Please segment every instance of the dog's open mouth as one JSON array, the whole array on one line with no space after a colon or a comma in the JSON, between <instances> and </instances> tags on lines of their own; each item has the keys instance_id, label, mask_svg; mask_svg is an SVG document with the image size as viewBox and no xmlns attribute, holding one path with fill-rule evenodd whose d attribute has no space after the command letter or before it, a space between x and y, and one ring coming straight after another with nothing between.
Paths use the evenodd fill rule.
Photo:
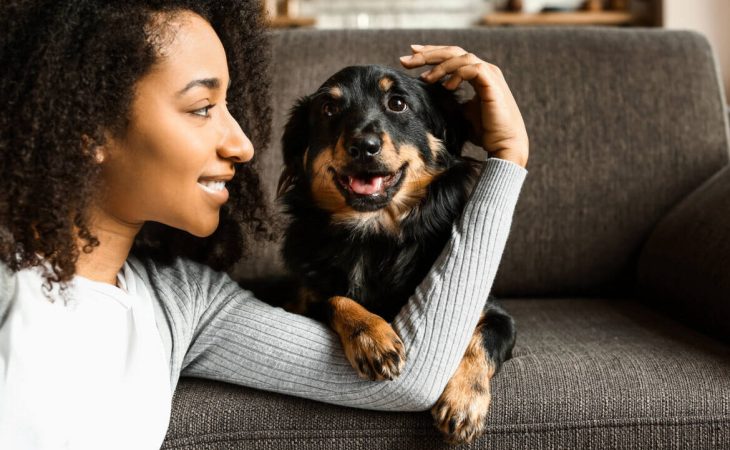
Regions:
<instances>
[{"instance_id":1,"label":"dog's open mouth","mask_svg":"<svg viewBox=\"0 0 730 450\"><path fill-rule=\"evenodd\" d=\"M330 168L336 184L350 206L357 210L370 211L384 207L399 189L402 183L407 168L407 164L405 164L395 172L390 173L374 172L366 172L350 174L342 174Z\"/></svg>"}]
</instances>

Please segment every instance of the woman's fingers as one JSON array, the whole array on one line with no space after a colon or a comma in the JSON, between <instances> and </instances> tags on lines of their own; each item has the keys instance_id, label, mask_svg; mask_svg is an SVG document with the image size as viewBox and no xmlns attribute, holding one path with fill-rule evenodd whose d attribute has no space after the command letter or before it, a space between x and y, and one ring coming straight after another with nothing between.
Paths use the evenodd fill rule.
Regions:
<instances>
[{"instance_id":1,"label":"woman's fingers","mask_svg":"<svg viewBox=\"0 0 730 450\"><path fill-rule=\"evenodd\" d=\"M409 68L414 68L429 64L430 65L438 64L448 59L468 53L459 47L453 46L428 46L411 46L413 54L408 56L401 57L401 62L404 67Z\"/></svg>"},{"instance_id":2,"label":"woman's fingers","mask_svg":"<svg viewBox=\"0 0 730 450\"><path fill-rule=\"evenodd\" d=\"M493 96L498 95L504 90L508 89L500 70L496 66L492 66L482 61L478 63L460 66L451 69L443 75L450 74L451 76L444 84L445 87L452 90L457 89L462 81L466 81L470 82L479 96L483 101L488 99L497 100ZM433 78L427 77L436 81L442 77L434 75ZM498 88L488 92L489 88L499 87Z\"/></svg>"},{"instance_id":3,"label":"woman's fingers","mask_svg":"<svg viewBox=\"0 0 730 450\"><path fill-rule=\"evenodd\" d=\"M433 83L445 78L443 85L446 89L455 90L465 81L472 85L476 95L471 101L467 102L464 109L465 117L472 125L474 133L471 139L476 140L486 151L495 156L511 160L523 166L526 162L529 149L529 143L521 114L502 72L497 66L484 61L477 56L456 46L411 45L412 55L401 57L402 66L410 69L428 65L434 66L431 69L421 74L421 78L428 83Z\"/></svg>"},{"instance_id":4,"label":"woman's fingers","mask_svg":"<svg viewBox=\"0 0 730 450\"><path fill-rule=\"evenodd\" d=\"M426 65L435 65L429 71L422 73L421 78L428 82L434 82L448 75L453 75L444 85L450 89L456 89L462 81L478 80L483 83L490 81L491 77L496 79L491 81L498 82L503 79L499 68L482 60L477 56L456 46L421 46L413 45L411 47L414 54L409 57L401 57L402 64L409 69ZM482 73L482 78L478 77Z\"/></svg>"},{"instance_id":5,"label":"woman's fingers","mask_svg":"<svg viewBox=\"0 0 730 450\"><path fill-rule=\"evenodd\" d=\"M435 81L440 79L446 75L451 73L463 66L475 65L483 61L472 53L464 53L464 54L447 59L439 63L428 71L421 75L422 78L427 81Z\"/></svg>"}]
</instances>

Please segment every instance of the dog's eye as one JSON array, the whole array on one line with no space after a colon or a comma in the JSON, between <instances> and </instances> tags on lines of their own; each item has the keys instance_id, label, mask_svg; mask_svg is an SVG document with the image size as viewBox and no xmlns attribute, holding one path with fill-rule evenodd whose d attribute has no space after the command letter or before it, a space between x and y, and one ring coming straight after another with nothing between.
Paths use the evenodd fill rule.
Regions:
<instances>
[{"instance_id":1,"label":"dog's eye","mask_svg":"<svg viewBox=\"0 0 730 450\"><path fill-rule=\"evenodd\" d=\"M402 112L407 109L407 105L403 97L393 96L388 101L387 105L389 110L396 112Z\"/></svg>"},{"instance_id":2,"label":"dog's eye","mask_svg":"<svg viewBox=\"0 0 730 450\"><path fill-rule=\"evenodd\" d=\"M336 103L329 101L325 102L322 106L322 112L325 116L330 117L334 116L340 112L340 107Z\"/></svg>"}]
</instances>

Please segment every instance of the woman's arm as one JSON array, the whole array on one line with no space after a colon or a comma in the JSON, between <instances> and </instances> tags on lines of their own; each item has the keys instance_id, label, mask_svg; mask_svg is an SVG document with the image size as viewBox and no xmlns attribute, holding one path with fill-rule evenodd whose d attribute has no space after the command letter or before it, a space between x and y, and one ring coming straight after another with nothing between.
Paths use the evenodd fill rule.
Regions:
<instances>
[{"instance_id":1,"label":"woman's arm","mask_svg":"<svg viewBox=\"0 0 730 450\"><path fill-rule=\"evenodd\" d=\"M434 46L412 46L413 55L400 58L405 67L435 66L421 77L428 82L438 82L448 77L444 85L455 90L464 80L474 86L475 96L467 105L467 115L475 131L473 140L494 157L489 159L461 217L453 227L451 239L431 270L392 324L406 347L407 361L400 377L393 381L377 382L360 380L345 358L337 336L321 323L268 306L241 289L225 275L216 275L211 270L191 265L179 268L178 273L185 277L198 288L187 306L168 296L167 311L173 330L173 371L179 368L182 374L211 378L342 405L381 410L425 410L435 403L460 361L487 299L506 243L516 202L526 173L524 167L528 158L528 138L519 109L499 68L458 47ZM175 285L177 280L169 279L167 285Z\"/></svg>"},{"instance_id":2,"label":"woman's arm","mask_svg":"<svg viewBox=\"0 0 730 450\"><path fill-rule=\"evenodd\" d=\"M342 405L379 410L426 410L436 401L461 359L490 291L508 235L514 209L526 172L520 165L492 157L487 163L459 221L453 226L451 239L432 269L394 321L393 326L403 341L407 352L406 365L400 377L393 381L378 382L361 380L345 358L338 336L322 323L272 307L256 299L226 275L187 261L180 261L169 267L148 265L147 272L152 287L163 306L172 337L172 367L174 373L213 379Z\"/></svg>"}]
</instances>

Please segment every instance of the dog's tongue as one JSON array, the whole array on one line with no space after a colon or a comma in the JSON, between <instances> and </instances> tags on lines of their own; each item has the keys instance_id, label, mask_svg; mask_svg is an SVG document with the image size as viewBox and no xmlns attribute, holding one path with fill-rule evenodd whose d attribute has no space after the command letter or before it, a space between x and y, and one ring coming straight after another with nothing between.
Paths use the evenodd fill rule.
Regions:
<instances>
[{"instance_id":1,"label":"dog's tongue","mask_svg":"<svg viewBox=\"0 0 730 450\"><path fill-rule=\"evenodd\" d=\"M380 176L372 177L373 178L364 179L353 177L349 177L349 183L352 190L356 193L362 195L371 195L380 192L382 188L383 182L384 177Z\"/></svg>"}]
</instances>

